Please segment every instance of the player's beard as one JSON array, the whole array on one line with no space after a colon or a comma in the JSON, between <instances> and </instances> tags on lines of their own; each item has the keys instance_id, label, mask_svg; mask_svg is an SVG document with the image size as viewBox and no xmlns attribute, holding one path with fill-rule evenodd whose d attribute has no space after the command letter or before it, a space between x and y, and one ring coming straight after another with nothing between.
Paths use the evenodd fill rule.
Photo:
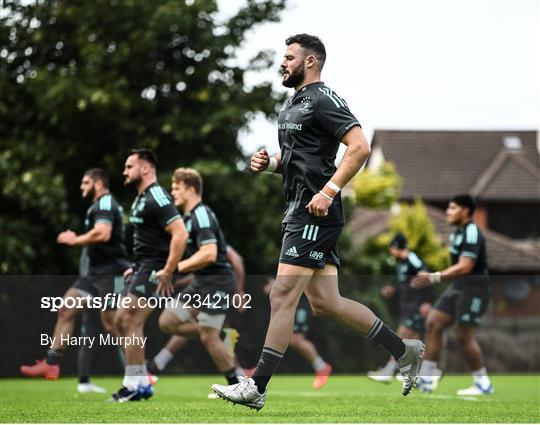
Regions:
<instances>
[{"instance_id":1,"label":"player's beard","mask_svg":"<svg viewBox=\"0 0 540 425\"><path fill-rule=\"evenodd\" d=\"M124 186L129 187L136 187L142 180L141 176L136 178L133 178L128 180L128 178L125 178L124 182Z\"/></svg>"},{"instance_id":2,"label":"player's beard","mask_svg":"<svg viewBox=\"0 0 540 425\"><path fill-rule=\"evenodd\" d=\"M92 186L84 196L84 198L93 199L94 199L96 191L95 190L95 186Z\"/></svg>"},{"instance_id":3,"label":"player's beard","mask_svg":"<svg viewBox=\"0 0 540 425\"><path fill-rule=\"evenodd\" d=\"M291 72L285 80L282 80L282 85L289 88L293 88L299 85L305 78L305 69L303 64L303 62L301 66L300 66L295 70Z\"/></svg>"}]
</instances>

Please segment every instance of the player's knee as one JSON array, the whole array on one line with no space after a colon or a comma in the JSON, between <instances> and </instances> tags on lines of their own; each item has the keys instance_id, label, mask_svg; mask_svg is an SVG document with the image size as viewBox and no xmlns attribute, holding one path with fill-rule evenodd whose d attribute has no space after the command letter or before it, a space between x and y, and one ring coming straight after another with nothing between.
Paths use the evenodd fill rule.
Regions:
<instances>
[{"instance_id":1,"label":"player's knee","mask_svg":"<svg viewBox=\"0 0 540 425\"><path fill-rule=\"evenodd\" d=\"M428 316L427 320L426 321L425 326L427 334L441 334L445 328L444 324L440 322L440 321L433 317Z\"/></svg>"},{"instance_id":2,"label":"player's knee","mask_svg":"<svg viewBox=\"0 0 540 425\"><path fill-rule=\"evenodd\" d=\"M472 340L473 336L469 329L464 329L464 328L460 326L456 326L455 329L456 336L458 340L458 341L461 345L465 345L469 343Z\"/></svg>"},{"instance_id":3,"label":"player's knee","mask_svg":"<svg viewBox=\"0 0 540 425\"><path fill-rule=\"evenodd\" d=\"M312 310L315 316L325 317L329 317L333 316L334 310L330 304L324 299L319 297L310 297L309 299Z\"/></svg>"},{"instance_id":4,"label":"player's knee","mask_svg":"<svg viewBox=\"0 0 540 425\"><path fill-rule=\"evenodd\" d=\"M295 298L290 291L286 291L281 288L276 288L275 284L270 293L269 297L272 310L274 311L289 307L290 308L295 308L294 304Z\"/></svg>"},{"instance_id":5,"label":"player's knee","mask_svg":"<svg viewBox=\"0 0 540 425\"><path fill-rule=\"evenodd\" d=\"M121 312L119 319L119 328L122 332L122 334L131 333L136 328L141 325L136 318L129 310L125 310Z\"/></svg>"},{"instance_id":6,"label":"player's knee","mask_svg":"<svg viewBox=\"0 0 540 425\"><path fill-rule=\"evenodd\" d=\"M175 334L176 323L174 322L169 314L165 314L165 311L164 313L160 315L158 322L160 329L164 332L168 334Z\"/></svg>"},{"instance_id":7,"label":"player's knee","mask_svg":"<svg viewBox=\"0 0 540 425\"><path fill-rule=\"evenodd\" d=\"M200 328L199 333L199 337L202 344L206 348L216 343L219 339L219 333L218 331L214 329L204 328Z\"/></svg>"}]
</instances>

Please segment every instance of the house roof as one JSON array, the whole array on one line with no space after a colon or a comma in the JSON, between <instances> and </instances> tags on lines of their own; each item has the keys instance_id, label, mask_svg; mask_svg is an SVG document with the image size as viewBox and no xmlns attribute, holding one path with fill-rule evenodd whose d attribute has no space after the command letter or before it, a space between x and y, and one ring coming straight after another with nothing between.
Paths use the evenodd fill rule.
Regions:
<instances>
[{"instance_id":1,"label":"house roof","mask_svg":"<svg viewBox=\"0 0 540 425\"><path fill-rule=\"evenodd\" d=\"M540 273L540 253L538 249L526 249L511 239L496 232L488 230L482 230L486 240L489 271L493 273ZM349 228L353 231L355 241L362 244L370 237L375 236L388 230L388 220L391 213L386 210L375 210L364 208L357 208L348 224ZM426 205L427 211L438 235L442 241L446 242L453 228L447 224L445 215L440 209Z\"/></svg>"},{"instance_id":2,"label":"house roof","mask_svg":"<svg viewBox=\"0 0 540 425\"><path fill-rule=\"evenodd\" d=\"M380 149L385 160L393 162L403 179L402 199L411 199L420 197L428 201L446 201L452 196L458 193L473 193L479 200L504 201L540 202L540 157L537 145L537 131L398 131L376 130L373 137L372 150Z\"/></svg>"}]
</instances>

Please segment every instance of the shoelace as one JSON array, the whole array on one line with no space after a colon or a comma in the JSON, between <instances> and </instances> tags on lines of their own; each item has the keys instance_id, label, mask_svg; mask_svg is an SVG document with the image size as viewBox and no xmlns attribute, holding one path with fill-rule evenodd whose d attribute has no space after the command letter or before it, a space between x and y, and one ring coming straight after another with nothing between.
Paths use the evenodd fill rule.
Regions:
<instances>
[{"instance_id":1,"label":"shoelace","mask_svg":"<svg viewBox=\"0 0 540 425\"><path fill-rule=\"evenodd\" d=\"M246 379L237 384L236 385L231 391L234 396L240 396L249 385L249 379Z\"/></svg>"}]
</instances>

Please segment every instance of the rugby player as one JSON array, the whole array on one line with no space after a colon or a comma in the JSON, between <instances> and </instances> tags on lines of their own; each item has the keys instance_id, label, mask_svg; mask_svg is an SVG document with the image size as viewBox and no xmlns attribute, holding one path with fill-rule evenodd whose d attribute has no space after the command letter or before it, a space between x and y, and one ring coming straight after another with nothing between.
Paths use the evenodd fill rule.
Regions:
<instances>
[{"instance_id":1,"label":"rugby player","mask_svg":"<svg viewBox=\"0 0 540 425\"><path fill-rule=\"evenodd\" d=\"M144 323L155 307L154 303L148 304L148 300L172 294L172 275L185 250L188 234L183 221L169 194L159 185L156 174L157 158L153 151L146 149L133 149L126 160L123 174L125 178L124 184L136 188L137 195L131 207L129 220L134 229L133 239L134 267L125 274L126 280L125 294L129 302L119 308L115 320L122 337L130 337L139 342L143 336ZM153 395L146 368L144 348L141 343L125 345L125 373L121 389L112 395L110 401L121 402L147 399Z\"/></svg>"},{"instance_id":2,"label":"rugby player","mask_svg":"<svg viewBox=\"0 0 540 425\"><path fill-rule=\"evenodd\" d=\"M82 178L80 188L82 197L93 201L85 216L85 233L79 235L71 230L65 230L58 235L57 242L69 246L84 246L81 256L80 276L64 295L64 299L77 299L89 296L98 296L104 299L106 295L115 292L115 287L122 279L122 275L129 266L124 237L123 210L109 191L109 179L106 172L98 168L93 168L86 171ZM20 369L25 376L41 376L55 381L60 375L60 363L66 348L66 343L73 332L76 319L83 309L75 307L69 308L72 303L68 303L59 310L51 345L44 359L31 366L23 365ZM114 335L118 335L114 322L115 309L110 306L101 310L101 319L105 330ZM87 368L82 367L78 390L82 392L102 392L100 388L90 383ZM87 305L82 300L75 305ZM79 367L87 365L79 363Z\"/></svg>"},{"instance_id":3,"label":"rugby player","mask_svg":"<svg viewBox=\"0 0 540 425\"><path fill-rule=\"evenodd\" d=\"M438 367L438 361L441 348L442 333L449 327L455 324L455 332L473 378L473 385L469 388L458 390L456 394L464 396L490 395L494 390L485 367L481 348L476 338L476 329L487 309L492 292L487 266L486 244L484 236L472 219L476 204L474 198L467 194L457 195L449 202L446 213L448 223L457 227L450 237L450 253L452 265L444 270L434 273L420 272L411 281L411 288L419 288L439 284L443 281L453 281L452 286L446 289L428 315L426 322L427 333L425 358L420 371L417 385L422 392L433 392L437 387L443 372Z\"/></svg>"},{"instance_id":4,"label":"rugby player","mask_svg":"<svg viewBox=\"0 0 540 425\"><path fill-rule=\"evenodd\" d=\"M299 34L286 39L287 48L281 65L283 86L294 88L295 92L282 106L278 119L278 135L281 152L271 158L264 148L251 156L251 168L253 172L274 171L283 174L283 187L286 209L283 221L283 240L276 281L270 294L271 316L262 354L253 377L232 386L212 385L213 390L224 399L259 410L264 406L267 386L291 340L295 313L301 295L305 292L315 314L329 317L377 342L389 351L398 361L398 367L404 376L402 395L407 395L413 387L424 349L423 342L416 340L403 340L392 331L364 305L341 296L338 287L338 269L340 261L335 248L344 223L344 217L340 191L360 169L369 155L370 148L358 122L343 99L321 81L321 73L326 57L325 47L319 38L305 34ZM340 142L348 146L337 170L335 161Z\"/></svg>"},{"instance_id":5,"label":"rugby player","mask_svg":"<svg viewBox=\"0 0 540 425\"><path fill-rule=\"evenodd\" d=\"M408 249L408 240L403 234L397 233L389 244L389 252L396 260L396 285L385 285L381 290L382 298L390 298L397 295L399 302L399 309L401 318L397 333L401 338L420 339L424 330L424 320L431 308L436 295L434 288L428 287L417 290L410 287L410 279L419 272L427 270L423 261L416 253ZM396 368L396 360L391 356L386 365L380 369L366 373L369 378L377 382L388 383L392 381Z\"/></svg>"}]
</instances>

